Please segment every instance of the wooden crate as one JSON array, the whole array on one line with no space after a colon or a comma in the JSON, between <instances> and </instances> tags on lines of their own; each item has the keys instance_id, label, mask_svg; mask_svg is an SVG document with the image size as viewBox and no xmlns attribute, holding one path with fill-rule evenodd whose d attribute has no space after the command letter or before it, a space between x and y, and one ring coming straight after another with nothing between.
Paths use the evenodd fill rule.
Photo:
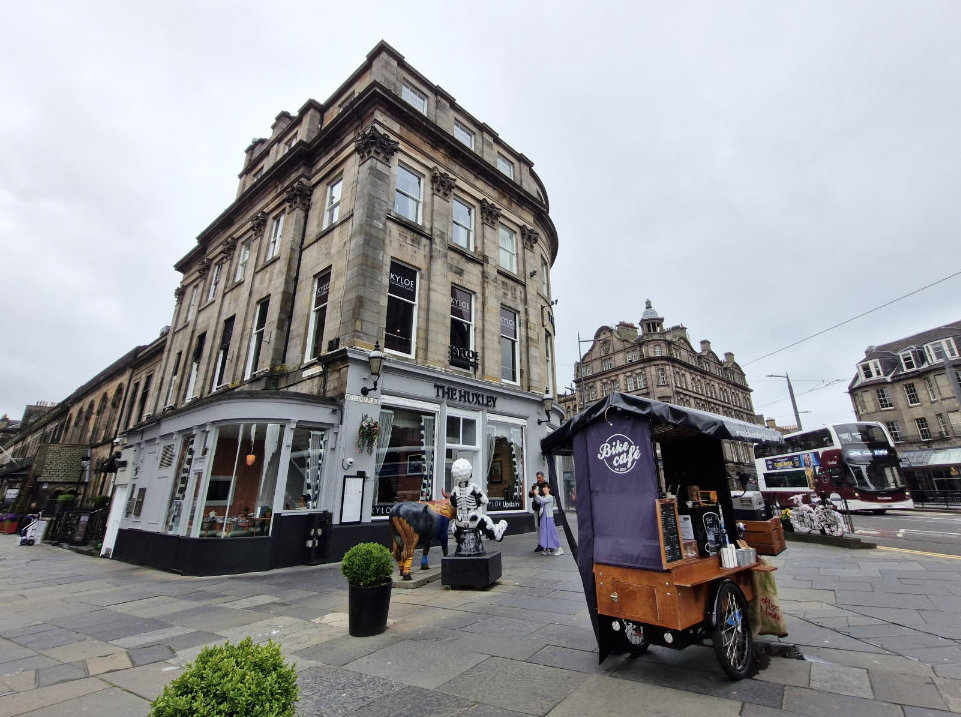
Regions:
<instances>
[{"instance_id":1,"label":"wooden crate","mask_svg":"<svg viewBox=\"0 0 961 717\"><path fill-rule=\"evenodd\" d=\"M776 555L783 551L786 547L783 528L780 518L776 517L766 521L742 521L746 527L746 531L744 539L749 545L757 550L760 555Z\"/></svg>"},{"instance_id":2,"label":"wooden crate","mask_svg":"<svg viewBox=\"0 0 961 717\"><path fill-rule=\"evenodd\" d=\"M728 569L721 568L719 557L695 558L686 560L664 571L654 571L599 564L594 565L598 610L600 614L678 630L687 628L704 620L712 590L712 581L727 577L737 583L749 601L753 598L751 566ZM761 569L770 569L766 566L757 566Z\"/></svg>"}]
</instances>

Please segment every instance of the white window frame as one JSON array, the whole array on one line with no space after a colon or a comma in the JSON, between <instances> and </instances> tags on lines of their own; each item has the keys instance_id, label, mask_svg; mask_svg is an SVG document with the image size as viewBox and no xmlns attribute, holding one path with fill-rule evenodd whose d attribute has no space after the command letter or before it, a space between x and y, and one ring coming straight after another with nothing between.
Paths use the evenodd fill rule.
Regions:
<instances>
[{"instance_id":1,"label":"white window frame","mask_svg":"<svg viewBox=\"0 0 961 717\"><path fill-rule=\"evenodd\" d=\"M602 370L610 370L614 368L614 361L613 357L609 357L602 360Z\"/></svg>"},{"instance_id":2,"label":"white window frame","mask_svg":"<svg viewBox=\"0 0 961 717\"><path fill-rule=\"evenodd\" d=\"M550 297L549 284L549 268L546 259L542 256L540 261L541 265L540 272L541 270L541 290L545 297Z\"/></svg>"},{"instance_id":3,"label":"white window frame","mask_svg":"<svg viewBox=\"0 0 961 717\"><path fill-rule=\"evenodd\" d=\"M285 214L282 212L272 220L265 261L272 259L279 255L279 248L282 235Z\"/></svg>"},{"instance_id":4,"label":"white window frame","mask_svg":"<svg viewBox=\"0 0 961 717\"><path fill-rule=\"evenodd\" d=\"M211 392L215 391L219 386L229 383L226 379L227 378L226 369L227 362L229 355L230 342L232 342L232 333L235 322L236 324L235 316L231 316L224 320L221 329L221 341L218 348L218 352L211 378ZM224 344L223 333L226 329L228 320L230 322L231 336L226 346ZM221 378L225 380L218 381Z\"/></svg>"},{"instance_id":5,"label":"white window frame","mask_svg":"<svg viewBox=\"0 0 961 717\"><path fill-rule=\"evenodd\" d=\"M939 426L939 438L945 438L949 437L950 433L948 423L944 414L942 413L937 413L936 416Z\"/></svg>"},{"instance_id":6,"label":"white window frame","mask_svg":"<svg viewBox=\"0 0 961 717\"><path fill-rule=\"evenodd\" d=\"M423 197L423 176L411 168L401 163L398 163L395 185L395 193L393 210L396 214L416 223L421 224ZM412 195L407 191L401 188L401 180L402 172L407 174L416 181L417 191L417 196ZM407 213L399 208L398 201L398 197L402 197L408 202L412 202L414 206L414 217L410 217ZM399 206L406 207L406 202Z\"/></svg>"},{"instance_id":7,"label":"white window frame","mask_svg":"<svg viewBox=\"0 0 961 717\"><path fill-rule=\"evenodd\" d=\"M263 347L266 331L267 317L269 310L269 296L257 303L254 314L254 321L251 327L251 336L248 348L248 353L244 376L245 380L250 378L257 370L257 366L260 361L260 354Z\"/></svg>"},{"instance_id":8,"label":"white window frame","mask_svg":"<svg viewBox=\"0 0 961 717\"><path fill-rule=\"evenodd\" d=\"M886 423L886 427L891 437L892 441L897 442L904 442L904 437L898 420L893 420Z\"/></svg>"},{"instance_id":9,"label":"white window frame","mask_svg":"<svg viewBox=\"0 0 961 717\"><path fill-rule=\"evenodd\" d=\"M187 385L184 397L188 401L196 396L197 380L199 376L199 366L203 357L203 352L206 347L206 331L195 338L193 354L190 358L190 367Z\"/></svg>"},{"instance_id":10,"label":"white window frame","mask_svg":"<svg viewBox=\"0 0 961 717\"><path fill-rule=\"evenodd\" d=\"M304 361L308 362L317 359L323 352L323 335L319 336L321 343L317 347L316 354L313 350L317 342L317 317L322 309L325 315L323 332L326 328L326 310L329 303L329 285L331 277L331 269L327 269L314 277L312 288L312 304L309 321L305 350ZM318 289L322 280L327 282L327 290L323 303L318 303Z\"/></svg>"},{"instance_id":11,"label":"white window frame","mask_svg":"<svg viewBox=\"0 0 961 717\"><path fill-rule=\"evenodd\" d=\"M635 380L634 375L628 374L626 378L626 390L630 392L635 390Z\"/></svg>"},{"instance_id":12,"label":"white window frame","mask_svg":"<svg viewBox=\"0 0 961 717\"><path fill-rule=\"evenodd\" d=\"M930 401L933 403L937 401L941 398L940 392L935 379L930 376L924 376L923 380L927 389Z\"/></svg>"},{"instance_id":13,"label":"white window frame","mask_svg":"<svg viewBox=\"0 0 961 717\"><path fill-rule=\"evenodd\" d=\"M518 258L517 237L516 232L503 224L499 224L498 234L499 246L499 267L505 270L515 274L517 273Z\"/></svg>"},{"instance_id":14,"label":"white window frame","mask_svg":"<svg viewBox=\"0 0 961 717\"><path fill-rule=\"evenodd\" d=\"M465 201L455 196L453 199L452 210L452 233L451 238L453 243L469 251L474 251L474 209L472 205ZM467 212L466 224L458 219L457 212L458 206ZM466 240L466 244L457 239L463 236Z\"/></svg>"},{"instance_id":15,"label":"white window frame","mask_svg":"<svg viewBox=\"0 0 961 717\"><path fill-rule=\"evenodd\" d=\"M176 388L183 352L177 352L172 369L172 372L169 380L167 393L166 394L162 408L165 408L173 405L173 401L176 394Z\"/></svg>"},{"instance_id":16,"label":"white window frame","mask_svg":"<svg viewBox=\"0 0 961 717\"><path fill-rule=\"evenodd\" d=\"M928 441L933 439L933 434L932 434L926 418L924 417L916 417L915 420L919 435L921 441Z\"/></svg>"},{"instance_id":17,"label":"white window frame","mask_svg":"<svg viewBox=\"0 0 961 717\"><path fill-rule=\"evenodd\" d=\"M894 403L886 387L880 387L876 389L876 394L878 401L879 408L882 410L894 409Z\"/></svg>"},{"instance_id":18,"label":"white window frame","mask_svg":"<svg viewBox=\"0 0 961 717\"><path fill-rule=\"evenodd\" d=\"M953 337L948 337L943 339L927 343L924 347L925 354L929 363L937 363L942 361L945 355L949 358L957 358L958 354ZM940 357L936 354L942 353Z\"/></svg>"},{"instance_id":19,"label":"white window frame","mask_svg":"<svg viewBox=\"0 0 961 717\"><path fill-rule=\"evenodd\" d=\"M877 358L872 360L863 362L858 366L862 380L869 380L873 378L877 378L883 376L882 372L880 362Z\"/></svg>"},{"instance_id":20,"label":"white window frame","mask_svg":"<svg viewBox=\"0 0 961 717\"><path fill-rule=\"evenodd\" d=\"M189 301L184 321L185 324L190 322L194 315L196 310L199 297L199 290L200 288L199 284L195 284L192 288L190 301Z\"/></svg>"},{"instance_id":21,"label":"white window frame","mask_svg":"<svg viewBox=\"0 0 961 717\"><path fill-rule=\"evenodd\" d=\"M326 200L324 214L324 221L323 228L327 228L337 222L339 218L339 211L341 202L343 185L343 178L341 177L329 183L326 195Z\"/></svg>"},{"instance_id":22,"label":"white window frame","mask_svg":"<svg viewBox=\"0 0 961 717\"><path fill-rule=\"evenodd\" d=\"M224 262L220 261L213 267L210 280L207 297L207 302L213 301L216 297L217 290L223 270Z\"/></svg>"},{"instance_id":23,"label":"white window frame","mask_svg":"<svg viewBox=\"0 0 961 717\"><path fill-rule=\"evenodd\" d=\"M665 367L656 367L656 384L659 386L664 386L668 385Z\"/></svg>"},{"instance_id":24,"label":"white window frame","mask_svg":"<svg viewBox=\"0 0 961 717\"><path fill-rule=\"evenodd\" d=\"M497 169L503 174L513 180L514 178L514 163L509 158L498 152L496 160L497 162Z\"/></svg>"},{"instance_id":25,"label":"white window frame","mask_svg":"<svg viewBox=\"0 0 961 717\"><path fill-rule=\"evenodd\" d=\"M474 148L474 139L475 135L473 131L455 119L454 126L454 137L463 144L473 150Z\"/></svg>"},{"instance_id":26,"label":"white window frame","mask_svg":"<svg viewBox=\"0 0 961 717\"><path fill-rule=\"evenodd\" d=\"M904 370L907 371L911 371L917 369L918 367L914 350L900 352L899 356Z\"/></svg>"},{"instance_id":27,"label":"white window frame","mask_svg":"<svg viewBox=\"0 0 961 717\"><path fill-rule=\"evenodd\" d=\"M920 405L921 401L920 400L919 395L913 382L908 382L902 385L908 405L913 406Z\"/></svg>"},{"instance_id":28,"label":"white window frame","mask_svg":"<svg viewBox=\"0 0 961 717\"><path fill-rule=\"evenodd\" d=\"M401 98L410 105L423 114L427 115L427 96L417 88L407 81L403 81L401 91Z\"/></svg>"},{"instance_id":29,"label":"white window frame","mask_svg":"<svg viewBox=\"0 0 961 717\"><path fill-rule=\"evenodd\" d=\"M234 278L235 283L243 280L246 275L246 269L250 254L252 241L250 238L241 243L238 252L238 261Z\"/></svg>"}]
</instances>

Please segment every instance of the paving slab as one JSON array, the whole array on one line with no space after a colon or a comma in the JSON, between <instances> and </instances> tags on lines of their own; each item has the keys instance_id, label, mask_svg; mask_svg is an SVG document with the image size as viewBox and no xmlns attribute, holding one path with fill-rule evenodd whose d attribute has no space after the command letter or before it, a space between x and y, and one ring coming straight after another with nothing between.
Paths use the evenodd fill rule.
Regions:
<instances>
[{"instance_id":1,"label":"paving slab","mask_svg":"<svg viewBox=\"0 0 961 717\"><path fill-rule=\"evenodd\" d=\"M76 662L74 663L60 663L47 667L36 670L36 683L39 687L43 687L56 684L85 678L89 676L84 662Z\"/></svg>"},{"instance_id":2,"label":"paving slab","mask_svg":"<svg viewBox=\"0 0 961 717\"><path fill-rule=\"evenodd\" d=\"M80 679L48 686L38 687L37 689L0 696L0 717L16 717L30 713L39 709L56 705L65 705L83 696L102 691L108 688L107 684L97 678L88 677L84 679ZM77 712L65 713L72 716Z\"/></svg>"},{"instance_id":3,"label":"paving slab","mask_svg":"<svg viewBox=\"0 0 961 717\"><path fill-rule=\"evenodd\" d=\"M810 674L810 689L870 699L875 698L867 669L824 663L812 663Z\"/></svg>"},{"instance_id":4,"label":"paving slab","mask_svg":"<svg viewBox=\"0 0 961 717\"><path fill-rule=\"evenodd\" d=\"M135 717L148 714L149 702L130 693L116 688L108 688L100 691L72 698L69 701L47 706L27 713L28 717L76 717L80 715L96 715L96 717Z\"/></svg>"},{"instance_id":5,"label":"paving slab","mask_svg":"<svg viewBox=\"0 0 961 717\"><path fill-rule=\"evenodd\" d=\"M875 697L879 700L907 705L943 710L948 710L949 707L935 683L933 677L924 678L912 675L906 675L878 670L870 671L870 679Z\"/></svg>"},{"instance_id":6,"label":"paving slab","mask_svg":"<svg viewBox=\"0 0 961 717\"><path fill-rule=\"evenodd\" d=\"M546 714L550 717L620 717L637 714L652 717L698 716L707 717L737 717L741 712L742 704L738 701L711 697L663 687L626 681L602 675L593 675L588 677Z\"/></svg>"},{"instance_id":7,"label":"paving slab","mask_svg":"<svg viewBox=\"0 0 961 717\"><path fill-rule=\"evenodd\" d=\"M133 668L105 673L99 676L100 681L111 686L115 686L150 701L156 698L162 691L165 685L183 673L183 668L172 664L163 662L157 662Z\"/></svg>"},{"instance_id":8,"label":"paving slab","mask_svg":"<svg viewBox=\"0 0 961 717\"><path fill-rule=\"evenodd\" d=\"M401 640L345 665L346 669L380 677L404 684L433 689L458 677L486 659L492 659L483 654L459 651L442 645L428 645L416 640Z\"/></svg>"},{"instance_id":9,"label":"paving slab","mask_svg":"<svg viewBox=\"0 0 961 717\"><path fill-rule=\"evenodd\" d=\"M786 710L817 717L904 717L900 705L871 699L843 695L835 693L789 686L785 688L782 706Z\"/></svg>"},{"instance_id":10,"label":"paving slab","mask_svg":"<svg viewBox=\"0 0 961 717\"><path fill-rule=\"evenodd\" d=\"M946 705L952 711L957 712L961 712L961 679L954 679L942 677L937 675L933 677L933 681Z\"/></svg>"}]
</instances>

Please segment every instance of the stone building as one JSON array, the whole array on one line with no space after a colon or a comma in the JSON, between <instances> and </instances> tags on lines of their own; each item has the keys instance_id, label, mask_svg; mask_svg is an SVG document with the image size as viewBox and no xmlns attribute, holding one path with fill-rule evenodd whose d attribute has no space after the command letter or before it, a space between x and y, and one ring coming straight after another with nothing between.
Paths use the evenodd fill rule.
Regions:
<instances>
[{"instance_id":1,"label":"stone building","mask_svg":"<svg viewBox=\"0 0 961 717\"><path fill-rule=\"evenodd\" d=\"M701 340L699 350L693 347L686 328L682 325L665 328L663 319L647 300L639 327L633 323L623 321L613 326L602 326L597 329L590 347L575 366L574 391L558 397L558 404L569 418L613 392L637 395L668 403L723 415L753 423L759 422L752 405L751 392L744 374L731 352L725 353L723 360L712 350L710 341ZM726 442L724 448L730 475L755 472L749 445L735 442Z\"/></svg>"},{"instance_id":2,"label":"stone building","mask_svg":"<svg viewBox=\"0 0 961 717\"><path fill-rule=\"evenodd\" d=\"M357 540L384 537L388 510L398 501L440 498L451 487L450 464L466 457L490 499L489 510L521 530L529 525L525 488L542 467L538 441L546 432L543 394L554 390L554 332L549 273L559 249L546 192L530 161L383 42L326 102L307 101L296 114L279 113L268 136L247 147L236 199L204 230L176 267L182 273L168 340L157 372L139 382L144 409L126 435L112 519L119 517L116 534L104 544L116 557L198 572L259 570L276 565L279 545L303 546L303 532L324 522L324 558L335 560ZM376 435L360 430L364 419L377 421ZM213 545L207 538L246 537Z\"/></svg>"},{"instance_id":3,"label":"stone building","mask_svg":"<svg viewBox=\"0 0 961 717\"><path fill-rule=\"evenodd\" d=\"M928 330L881 345L867 348L848 389L858 420L880 422L885 425L900 454L905 481L912 490L958 490L961 486L961 391L959 384L961 361L957 348L961 342L961 322Z\"/></svg>"}]
</instances>

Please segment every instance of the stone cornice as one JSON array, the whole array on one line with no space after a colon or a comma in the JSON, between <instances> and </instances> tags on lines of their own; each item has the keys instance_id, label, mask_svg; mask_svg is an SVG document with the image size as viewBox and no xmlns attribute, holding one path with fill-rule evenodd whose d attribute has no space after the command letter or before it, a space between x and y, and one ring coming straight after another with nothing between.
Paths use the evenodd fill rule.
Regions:
<instances>
[{"instance_id":1,"label":"stone cornice","mask_svg":"<svg viewBox=\"0 0 961 717\"><path fill-rule=\"evenodd\" d=\"M353 141L361 162L373 157L388 164L399 147L399 142L390 138L387 134L381 132L372 124Z\"/></svg>"}]
</instances>

